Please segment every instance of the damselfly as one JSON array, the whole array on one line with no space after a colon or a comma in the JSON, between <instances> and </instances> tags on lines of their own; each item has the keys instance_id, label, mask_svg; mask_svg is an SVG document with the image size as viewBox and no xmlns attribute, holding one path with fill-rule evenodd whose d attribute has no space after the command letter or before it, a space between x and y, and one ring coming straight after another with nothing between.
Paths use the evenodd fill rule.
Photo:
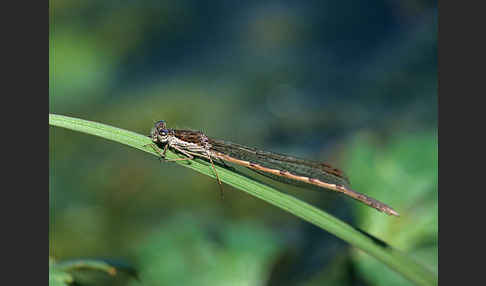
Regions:
<instances>
[{"instance_id":1,"label":"damselfly","mask_svg":"<svg viewBox=\"0 0 486 286\"><path fill-rule=\"evenodd\" d=\"M389 215L400 216L395 210L381 202L349 188L349 180L343 172L325 163L301 159L295 157L256 149L225 141L210 138L200 131L171 129L167 127L165 121L157 121L151 131L150 137L155 144L150 144L164 159L168 147L186 157L174 159L168 161L185 160L191 160L197 157L204 158L210 162L222 192L222 184L215 168L213 158L243 166L270 178L298 186L322 188L342 193L365 204Z\"/></svg>"}]
</instances>

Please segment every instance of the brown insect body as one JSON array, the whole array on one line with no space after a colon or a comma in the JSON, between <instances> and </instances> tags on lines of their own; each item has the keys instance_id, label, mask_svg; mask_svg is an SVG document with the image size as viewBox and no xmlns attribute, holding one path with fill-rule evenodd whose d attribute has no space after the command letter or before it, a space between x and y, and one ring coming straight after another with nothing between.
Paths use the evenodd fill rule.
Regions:
<instances>
[{"instance_id":1,"label":"brown insect body","mask_svg":"<svg viewBox=\"0 0 486 286\"><path fill-rule=\"evenodd\" d=\"M327 181L336 184L345 185L345 186L349 185L349 180L347 177L341 170L334 168L328 164L313 161L267 151L264 151L225 141L213 139L209 138L209 144L211 145L211 149L235 158L246 160L253 163L262 165L264 167L284 171L301 176L306 176Z\"/></svg>"},{"instance_id":2,"label":"brown insect body","mask_svg":"<svg viewBox=\"0 0 486 286\"><path fill-rule=\"evenodd\" d=\"M193 155L207 159L211 162L214 171L219 183L221 184L212 160L213 158L237 164L248 168L267 177L295 185L322 189L323 188L335 191L340 192L387 214L398 216L399 214L389 206L363 194L349 189L349 179L341 170L337 169L326 163L312 161L290 156L267 151L264 151L225 141L209 138L203 133L199 131L185 130L167 129L164 121L160 121L155 124L150 136L155 143L164 144L164 150L163 157L168 146L183 154L190 159L193 159Z\"/></svg>"}]
</instances>

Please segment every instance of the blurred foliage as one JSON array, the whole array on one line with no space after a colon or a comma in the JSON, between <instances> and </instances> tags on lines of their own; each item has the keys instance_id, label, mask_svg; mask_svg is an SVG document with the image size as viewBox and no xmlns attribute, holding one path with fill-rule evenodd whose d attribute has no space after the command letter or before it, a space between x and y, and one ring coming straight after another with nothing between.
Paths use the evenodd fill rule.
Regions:
<instances>
[{"instance_id":1,"label":"blurred foliage","mask_svg":"<svg viewBox=\"0 0 486 286\"><path fill-rule=\"evenodd\" d=\"M51 257L49 257L49 286L56 286L81 285L88 285L92 283L98 283L101 281L109 281L115 277L119 277L121 272L128 275L126 276L138 279L138 277L135 269L126 263L101 259L80 259L57 261ZM103 276L99 276L99 274L106 274Z\"/></svg>"},{"instance_id":2,"label":"blurred foliage","mask_svg":"<svg viewBox=\"0 0 486 286\"><path fill-rule=\"evenodd\" d=\"M386 143L379 143L368 134L360 134L353 145L349 149L347 164L347 169L353 179L352 183L355 188L365 191L374 197L379 197L397 208L402 215L399 220L392 221L376 213L369 212L361 206L357 207L359 225L374 235L386 241L392 242L395 247L407 253L433 271L438 273L438 152L438 139L436 133L418 133L414 134L398 134L388 139ZM409 285L408 281L386 268L375 260L359 251L354 256L357 262L358 271L373 285L384 285L390 281L395 285Z\"/></svg>"},{"instance_id":3,"label":"blurred foliage","mask_svg":"<svg viewBox=\"0 0 486 286\"><path fill-rule=\"evenodd\" d=\"M270 231L252 222L233 224L216 217L202 219L189 215L183 215L172 218L167 222L162 223L136 248L136 252L140 258L140 268L143 269L141 278L145 285L177 284L184 285L263 285L268 275L268 270L274 260L281 243L280 239Z\"/></svg>"},{"instance_id":4,"label":"blurred foliage","mask_svg":"<svg viewBox=\"0 0 486 286\"><path fill-rule=\"evenodd\" d=\"M211 136L261 148L330 162L347 171L354 189L371 195L395 207L403 215L397 219L387 217L336 194L323 194L289 187L288 192L324 209L413 256L437 272L437 5L436 1L225 1L54 1L50 3L50 54L49 111L96 121L147 134L155 120L165 119L171 127L200 129ZM50 255L60 260L81 257L109 257L135 263L142 281L153 284L159 279L173 285L182 279L189 284L225 284L229 281L246 285L354 285L358 284L387 285L402 283L400 279L373 258L349 250L346 244L290 215L229 187L224 201L220 201L217 184L209 178L171 164L161 164L151 156L97 138L51 127L49 134L50 223L49 228ZM103 280L102 285L136 285L135 280Z\"/></svg>"}]
</instances>

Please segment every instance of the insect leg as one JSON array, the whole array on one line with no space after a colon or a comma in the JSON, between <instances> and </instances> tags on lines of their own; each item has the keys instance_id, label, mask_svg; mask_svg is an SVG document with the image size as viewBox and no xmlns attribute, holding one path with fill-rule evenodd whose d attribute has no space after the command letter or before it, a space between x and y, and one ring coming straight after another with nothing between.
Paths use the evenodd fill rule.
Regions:
<instances>
[{"instance_id":1,"label":"insect leg","mask_svg":"<svg viewBox=\"0 0 486 286\"><path fill-rule=\"evenodd\" d=\"M224 199L224 195L222 183L216 170L215 167L214 163L212 159L212 157L208 152L206 155L199 153L187 151L182 152L187 155L185 156L191 156L191 154L195 156L201 157L206 159L210 161L211 164L220 188L221 198ZM177 148L174 149L178 150Z\"/></svg>"},{"instance_id":2,"label":"insect leg","mask_svg":"<svg viewBox=\"0 0 486 286\"><path fill-rule=\"evenodd\" d=\"M188 157L186 158L182 158L170 159L165 160L167 161L175 161L190 160L194 159L194 156L193 156L184 150L176 146L172 146L172 148L173 148L184 155ZM164 154L166 152L167 146L164 150Z\"/></svg>"},{"instance_id":3,"label":"insect leg","mask_svg":"<svg viewBox=\"0 0 486 286\"><path fill-rule=\"evenodd\" d=\"M162 159L165 159L165 149L167 148L167 144L165 148L164 147L164 152L162 152L161 153L160 148L153 143L151 143L149 144L143 145L143 147L149 146L152 147L153 150L160 155L159 159L162 163Z\"/></svg>"},{"instance_id":4,"label":"insect leg","mask_svg":"<svg viewBox=\"0 0 486 286\"><path fill-rule=\"evenodd\" d=\"M222 184L218 174L215 168L215 167L212 159L209 153L208 156L211 163L212 167L218 181L220 188L221 199L224 199L224 194Z\"/></svg>"}]
</instances>

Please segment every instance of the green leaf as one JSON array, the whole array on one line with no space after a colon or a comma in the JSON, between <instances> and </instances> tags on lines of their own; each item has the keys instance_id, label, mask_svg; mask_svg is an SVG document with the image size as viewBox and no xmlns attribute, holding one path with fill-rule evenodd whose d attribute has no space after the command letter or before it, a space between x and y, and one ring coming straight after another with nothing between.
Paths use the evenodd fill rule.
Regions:
<instances>
[{"instance_id":1,"label":"green leaf","mask_svg":"<svg viewBox=\"0 0 486 286\"><path fill-rule=\"evenodd\" d=\"M368 234L351 226L329 214L285 193L280 192L276 189L222 167L216 166L221 181L280 208L331 233L376 258L405 277L418 285L438 285L437 275L425 268L403 253L394 249ZM144 135L99 123L60 115L49 114L49 125L61 127L88 134L97 136L129 146L151 154L157 157L161 157L153 148L147 145L152 143L151 139ZM214 178L210 163L200 159L189 161L176 161L176 163ZM176 154L167 151L167 158L179 158ZM392 220L401 219L393 217L388 218Z\"/></svg>"},{"instance_id":2,"label":"green leaf","mask_svg":"<svg viewBox=\"0 0 486 286\"><path fill-rule=\"evenodd\" d=\"M56 264L54 259L50 257L49 258L49 286L68 286L68 284L74 282L74 279L70 274L63 271L57 268L56 269Z\"/></svg>"},{"instance_id":3,"label":"green leaf","mask_svg":"<svg viewBox=\"0 0 486 286\"><path fill-rule=\"evenodd\" d=\"M123 263L114 261L110 261L102 259L74 259L72 260L66 260L55 264L56 270L67 272L70 272L78 270L91 270L104 272L109 275L114 276L119 272L123 272L135 278L137 278L136 270L132 267Z\"/></svg>"},{"instance_id":4,"label":"green leaf","mask_svg":"<svg viewBox=\"0 0 486 286\"><path fill-rule=\"evenodd\" d=\"M67 286L74 281L73 277L68 273L60 271L58 271L54 269L50 269L49 272L49 286Z\"/></svg>"}]
</instances>

